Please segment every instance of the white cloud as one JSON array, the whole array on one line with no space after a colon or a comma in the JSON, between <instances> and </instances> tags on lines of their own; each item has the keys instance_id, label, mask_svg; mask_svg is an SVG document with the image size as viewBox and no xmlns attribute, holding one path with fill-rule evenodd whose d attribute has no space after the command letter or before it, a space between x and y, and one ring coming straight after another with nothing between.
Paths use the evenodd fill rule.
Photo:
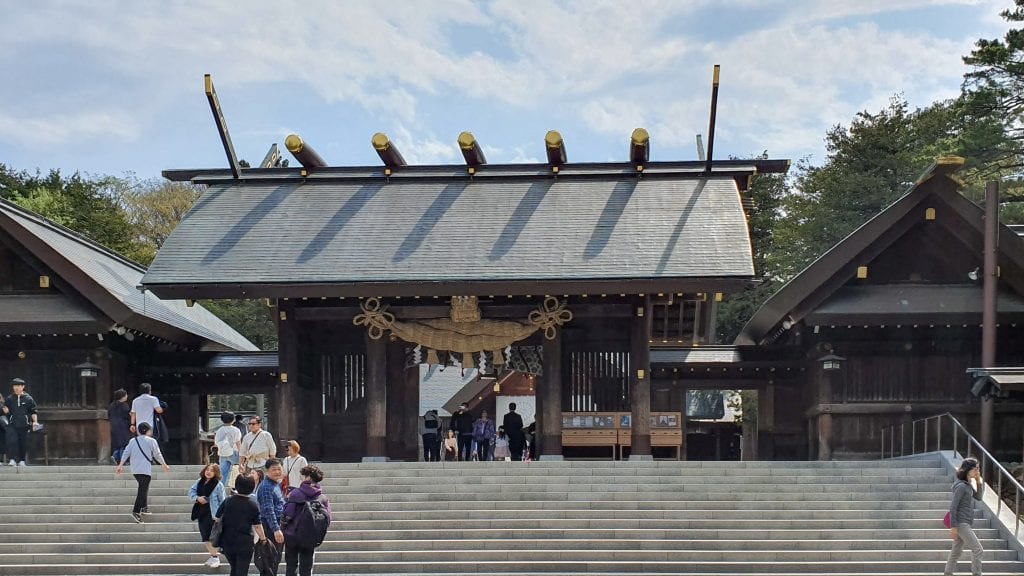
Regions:
<instances>
[{"instance_id":1,"label":"white cloud","mask_svg":"<svg viewBox=\"0 0 1024 576\"><path fill-rule=\"evenodd\" d=\"M79 114L61 114L42 117L18 117L7 114L0 114L0 139L12 141L31 148L41 149L64 144L76 139L102 139L109 143L115 143L119 140L131 141L137 138L139 131L137 126L125 122L123 118L113 113L97 112L88 112Z\"/></svg>"}]
</instances>

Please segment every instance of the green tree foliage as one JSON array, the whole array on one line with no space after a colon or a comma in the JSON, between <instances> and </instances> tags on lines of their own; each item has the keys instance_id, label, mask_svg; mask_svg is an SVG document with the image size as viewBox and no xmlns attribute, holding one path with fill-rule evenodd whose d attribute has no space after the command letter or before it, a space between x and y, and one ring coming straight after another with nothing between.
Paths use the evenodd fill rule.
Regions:
<instances>
[{"instance_id":1,"label":"green tree foliage","mask_svg":"<svg viewBox=\"0 0 1024 576\"><path fill-rule=\"evenodd\" d=\"M88 237L97 242L132 259L138 259L143 252L141 243L137 241L125 212L117 197L116 191L117 179L106 177L89 177L76 173L69 177L63 175L57 170L52 170L46 175L15 171L0 164L0 196Z\"/></svg>"},{"instance_id":2,"label":"green tree foliage","mask_svg":"<svg viewBox=\"0 0 1024 576\"><path fill-rule=\"evenodd\" d=\"M155 257L157 252L169 236L202 193L202 187L185 183L156 180L140 180L131 175L119 180L119 190L118 197L137 240L145 253L140 256L140 262L148 265Z\"/></svg>"},{"instance_id":3,"label":"green tree foliage","mask_svg":"<svg viewBox=\"0 0 1024 576\"><path fill-rule=\"evenodd\" d=\"M977 149L983 155L980 159L989 169L990 173L1021 175L1024 146L1024 41L1024 30L1012 27L1002 39L979 39L971 53L963 58L964 63L972 67L971 71L964 76L963 97L967 110L975 117L988 119L1003 126L1006 138ZM1024 0L1015 0L1014 8L1005 10L999 14L1011 24L1024 21Z\"/></svg>"},{"instance_id":4,"label":"green tree foliage","mask_svg":"<svg viewBox=\"0 0 1024 576\"><path fill-rule=\"evenodd\" d=\"M739 333L745 323L768 297L778 288L778 283L769 265L775 251L775 231L779 220L782 216L782 203L788 192L788 184L786 175L767 174L755 177L747 193L750 204L748 219L754 258L755 275L759 278L760 283L744 291L731 295L723 302L719 304L717 319L717 341L723 343L731 343Z\"/></svg>"},{"instance_id":5,"label":"green tree foliage","mask_svg":"<svg viewBox=\"0 0 1024 576\"><path fill-rule=\"evenodd\" d=\"M231 300L203 300L201 304L248 339L262 350L276 350L278 345L277 330L271 313L272 309L266 306L266 300L240 299Z\"/></svg>"}]
</instances>

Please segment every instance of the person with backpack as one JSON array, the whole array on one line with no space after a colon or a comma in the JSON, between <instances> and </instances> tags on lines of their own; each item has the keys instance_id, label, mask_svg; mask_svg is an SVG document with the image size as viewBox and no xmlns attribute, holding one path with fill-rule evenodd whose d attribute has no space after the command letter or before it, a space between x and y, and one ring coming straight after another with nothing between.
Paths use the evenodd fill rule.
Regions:
<instances>
[{"instance_id":1,"label":"person with backpack","mask_svg":"<svg viewBox=\"0 0 1024 576\"><path fill-rule=\"evenodd\" d=\"M125 464L130 462L131 471L138 484L137 492L132 514L133 520L138 523L143 523L142 514L148 512L148 495L149 487L152 477L152 466L157 463L161 464L165 472L169 472L170 468L166 463L158 444L152 436L152 426L147 422L141 422L137 428L139 434L130 441L123 452L120 462L115 471L116 475L122 475Z\"/></svg>"},{"instance_id":2,"label":"person with backpack","mask_svg":"<svg viewBox=\"0 0 1024 576\"><path fill-rule=\"evenodd\" d=\"M424 415L422 419L420 429L423 445L423 456L425 462L440 461L440 423L436 410L428 410Z\"/></svg>"},{"instance_id":3,"label":"person with backpack","mask_svg":"<svg viewBox=\"0 0 1024 576\"><path fill-rule=\"evenodd\" d=\"M289 493L282 520L285 539L286 576L310 576L312 571L314 552L324 541L332 519L330 501L322 492L320 484L324 476L322 471L315 465L307 465L300 470L302 482Z\"/></svg>"},{"instance_id":4,"label":"person with backpack","mask_svg":"<svg viewBox=\"0 0 1024 576\"><path fill-rule=\"evenodd\" d=\"M488 418L488 411L482 410L480 418L475 421L473 425L473 440L476 442L478 459L480 461L487 461L490 453L491 443L496 435L494 421Z\"/></svg>"},{"instance_id":5,"label":"person with backpack","mask_svg":"<svg viewBox=\"0 0 1024 576\"><path fill-rule=\"evenodd\" d=\"M218 454L222 485L227 489L233 487L233 475L237 476L237 470L239 463L239 453L241 446L242 434L233 424L235 416L231 411L224 411L220 416L222 424L217 430L214 437L214 443Z\"/></svg>"}]
</instances>

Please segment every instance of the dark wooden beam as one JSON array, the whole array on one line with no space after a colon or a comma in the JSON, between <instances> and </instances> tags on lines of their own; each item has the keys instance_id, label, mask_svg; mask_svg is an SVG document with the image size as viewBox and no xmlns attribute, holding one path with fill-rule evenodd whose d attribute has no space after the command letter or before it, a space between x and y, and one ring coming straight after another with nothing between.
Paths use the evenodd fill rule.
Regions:
<instances>
[{"instance_id":1,"label":"dark wooden beam","mask_svg":"<svg viewBox=\"0 0 1024 576\"><path fill-rule=\"evenodd\" d=\"M382 180L386 177L384 166L355 166L351 167L325 167L303 177L300 168L243 169L246 182L285 181ZM713 177L732 178L745 177L752 174L787 173L792 161L783 159L760 159L756 160L715 160L709 174ZM560 165L559 178L579 178L636 177L636 165L628 163L568 163ZM497 178L506 179L551 178L551 170L548 164L491 164L480 166L473 177L478 179ZM663 177L677 179L681 177L698 178L707 176L706 161L681 161L677 162L651 162L644 165L644 179ZM462 165L433 165L429 166L406 166L394 171L389 177L392 182L430 177L465 180L466 168ZM230 169L200 169L171 169L162 171L163 177L173 181L189 181L206 184L222 182L235 178Z\"/></svg>"},{"instance_id":2,"label":"dark wooden beam","mask_svg":"<svg viewBox=\"0 0 1024 576\"><path fill-rule=\"evenodd\" d=\"M296 308L296 318L301 321L350 321L362 311L354 303L349 306L313 306ZM623 304L587 304L579 303L568 306L573 313L573 319L620 318L628 317L630 306ZM401 320L443 318L450 316L450 307L446 305L401 305L389 304L388 311ZM481 303L481 310L483 318L502 319L526 319L532 311L536 311L540 304L522 304L506 305Z\"/></svg>"}]
</instances>

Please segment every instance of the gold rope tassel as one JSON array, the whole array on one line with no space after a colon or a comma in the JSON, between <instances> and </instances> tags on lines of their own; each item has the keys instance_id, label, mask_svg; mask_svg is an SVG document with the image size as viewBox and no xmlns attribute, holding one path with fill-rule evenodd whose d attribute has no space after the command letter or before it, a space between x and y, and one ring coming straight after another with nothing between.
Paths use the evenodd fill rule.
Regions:
<instances>
[{"instance_id":1,"label":"gold rope tassel","mask_svg":"<svg viewBox=\"0 0 1024 576\"><path fill-rule=\"evenodd\" d=\"M440 363L437 351L433 349L428 349L426 359L427 364L432 365L436 365L440 364Z\"/></svg>"},{"instance_id":2,"label":"gold rope tassel","mask_svg":"<svg viewBox=\"0 0 1024 576\"><path fill-rule=\"evenodd\" d=\"M495 367L504 365L504 353L503 349L492 350L492 363Z\"/></svg>"},{"instance_id":3,"label":"gold rope tassel","mask_svg":"<svg viewBox=\"0 0 1024 576\"><path fill-rule=\"evenodd\" d=\"M463 369L466 369L474 367L474 362L473 358L472 353L466 352L462 354L462 359L461 363Z\"/></svg>"}]
</instances>

